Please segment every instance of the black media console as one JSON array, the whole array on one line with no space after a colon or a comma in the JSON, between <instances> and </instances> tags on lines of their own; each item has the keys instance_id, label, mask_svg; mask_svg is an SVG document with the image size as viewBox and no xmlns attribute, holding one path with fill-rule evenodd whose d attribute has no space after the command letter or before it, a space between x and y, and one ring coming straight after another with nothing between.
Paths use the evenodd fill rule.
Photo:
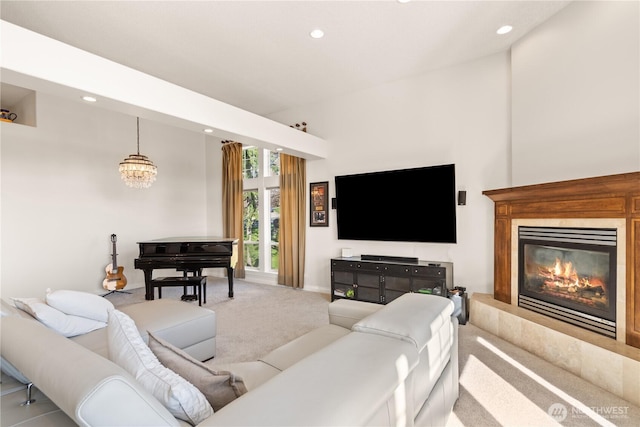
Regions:
<instances>
[{"instance_id":1,"label":"black media console","mask_svg":"<svg viewBox=\"0 0 640 427\"><path fill-rule=\"evenodd\" d=\"M385 304L408 292L416 292L447 296L447 289L453 289L453 263L445 262L420 261L414 258L394 257L370 255L364 255L360 257L338 258L331 259L331 284L332 300L343 298Z\"/></svg>"}]
</instances>

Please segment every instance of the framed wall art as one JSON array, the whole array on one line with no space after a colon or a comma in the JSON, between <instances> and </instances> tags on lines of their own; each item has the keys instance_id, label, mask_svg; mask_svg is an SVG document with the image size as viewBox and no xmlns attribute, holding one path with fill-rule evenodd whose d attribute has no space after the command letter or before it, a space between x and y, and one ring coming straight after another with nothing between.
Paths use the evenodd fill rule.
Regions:
<instances>
[{"instance_id":1,"label":"framed wall art","mask_svg":"<svg viewBox=\"0 0 640 427\"><path fill-rule=\"evenodd\" d=\"M328 181L326 182L310 183L310 226L319 226L328 227L329 223L328 198Z\"/></svg>"}]
</instances>

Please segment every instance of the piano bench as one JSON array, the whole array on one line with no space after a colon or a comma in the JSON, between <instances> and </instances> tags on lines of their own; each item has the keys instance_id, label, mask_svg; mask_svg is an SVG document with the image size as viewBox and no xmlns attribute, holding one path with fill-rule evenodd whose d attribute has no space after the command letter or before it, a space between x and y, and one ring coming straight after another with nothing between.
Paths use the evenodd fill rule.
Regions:
<instances>
[{"instance_id":1,"label":"piano bench","mask_svg":"<svg viewBox=\"0 0 640 427\"><path fill-rule=\"evenodd\" d=\"M162 299L162 288L166 286L183 286L184 290L183 300L189 300L197 298L200 306L202 305L203 301L206 305L206 276L180 276L178 277L160 277L151 280L152 289L158 287L158 298ZM193 286L195 295L192 299L190 295L187 295L187 286Z\"/></svg>"}]
</instances>

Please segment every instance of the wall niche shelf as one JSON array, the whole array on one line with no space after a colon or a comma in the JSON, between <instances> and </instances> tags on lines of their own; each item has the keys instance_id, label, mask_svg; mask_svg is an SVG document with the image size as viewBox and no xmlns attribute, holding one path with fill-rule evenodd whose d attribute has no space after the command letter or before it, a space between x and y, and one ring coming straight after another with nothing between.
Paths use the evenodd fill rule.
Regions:
<instances>
[{"instance_id":1,"label":"wall niche shelf","mask_svg":"<svg viewBox=\"0 0 640 427\"><path fill-rule=\"evenodd\" d=\"M0 107L16 114L17 118L13 121L4 120L0 120L1 123L18 124L36 127L36 91L12 85L5 83L0 83Z\"/></svg>"}]
</instances>

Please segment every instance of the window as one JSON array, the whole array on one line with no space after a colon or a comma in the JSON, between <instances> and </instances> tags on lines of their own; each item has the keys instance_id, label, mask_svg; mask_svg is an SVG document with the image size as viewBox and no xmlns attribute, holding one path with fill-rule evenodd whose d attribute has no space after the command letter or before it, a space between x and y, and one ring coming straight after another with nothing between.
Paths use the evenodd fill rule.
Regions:
<instances>
[{"instance_id":1,"label":"window","mask_svg":"<svg viewBox=\"0 0 640 427\"><path fill-rule=\"evenodd\" d=\"M270 231L270 261L271 265L270 269L277 272L279 264L279 231L280 209L280 189L279 188L272 188L268 189L269 206L270 224L269 223Z\"/></svg>"},{"instance_id":2,"label":"window","mask_svg":"<svg viewBox=\"0 0 640 427\"><path fill-rule=\"evenodd\" d=\"M259 162L258 158L259 150L255 147L249 147L247 148L243 148L243 177L245 181L249 179L258 177L259 169Z\"/></svg>"},{"instance_id":3,"label":"window","mask_svg":"<svg viewBox=\"0 0 640 427\"><path fill-rule=\"evenodd\" d=\"M279 230L280 200L279 177L280 166L278 153L255 147L245 147L243 151L243 185L244 189L243 220L244 260L246 269L263 272L277 272L279 261Z\"/></svg>"},{"instance_id":4,"label":"window","mask_svg":"<svg viewBox=\"0 0 640 427\"><path fill-rule=\"evenodd\" d=\"M244 259L246 267L259 267L259 245L260 237L259 204L258 191L254 190L245 190L243 194L244 198L243 209L243 221Z\"/></svg>"}]
</instances>

